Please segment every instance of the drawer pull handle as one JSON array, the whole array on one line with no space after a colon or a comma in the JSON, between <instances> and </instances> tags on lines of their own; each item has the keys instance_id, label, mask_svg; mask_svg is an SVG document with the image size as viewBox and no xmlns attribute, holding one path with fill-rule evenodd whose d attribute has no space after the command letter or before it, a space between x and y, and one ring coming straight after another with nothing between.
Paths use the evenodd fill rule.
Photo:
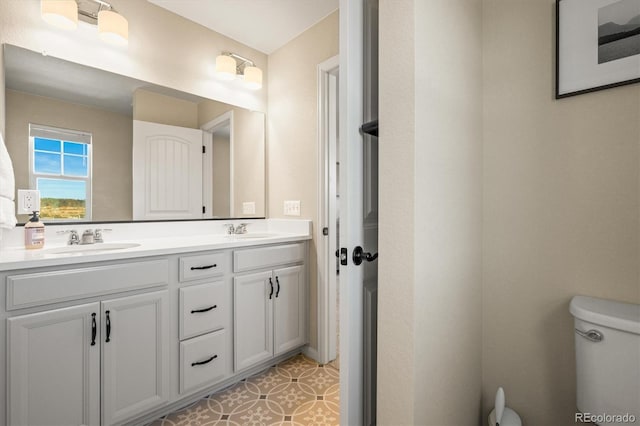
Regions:
<instances>
[{"instance_id":1,"label":"drawer pull handle","mask_svg":"<svg viewBox=\"0 0 640 426\"><path fill-rule=\"evenodd\" d=\"M96 313L92 313L92 335L91 346L94 346L96 343L97 330L96 317Z\"/></svg>"},{"instance_id":2,"label":"drawer pull handle","mask_svg":"<svg viewBox=\"0 0 640 426\"><path fill-rule=\"evenodd\" d=\"M217 355L214 355L208 359L203 361L195 362L191 363L191 365L192 367L206 364L212 361L217 358Z\"/></svg>"},{"instance_id":3,"label":"drawer pull handle","mask_svg":"<svg viewBox=\"0 0 640 426\"><path fill-rule=\"evenodd\" d=\"M270 288L269 299L271 300L273 295L274 289L272 279L270 276L269 280Z\"/></svg>"},{"instance_id":4,"label":"drawer pull handle","mask_svg":"<svg viewBox=\"0 0 640 426\"><path fill-rule=\"evenodd\" d=\"M105 310L106 320L106 338L105 342L110 342L111 327L110 312L108 309L106 312Z\"/></svg>"},{"instance_id":5,"label":"drawer pull handle","mask_svg":"<svg viewBox=\"0 0 640 426\"><path fill-rule=\"evenodd\" d=\"M210 311L213 309L217 308L217 305L214 305L207 308L199 309L195 310L191 310L191 314L197 313L201 313Z\"/></svg>"},{"instance_id":6,"label":"drawer pull handle","mask_svg":"<svg viewBox=\"0 0 640 426\"><path fill-rule=\"evenodd\" d=\"M205 270L210 269L218 266L216 265L218 264L210 264L212 265L200 266L196 266L189 268L192 270Z\"/></svg>"},{"instance_id":7,"label":"drawer pull handle","mask_svg":"<svg viewBox=\"0 0 640 426\"><path fill-rule=\"evenodd\" d=\"M275 297L278 298L280 290L280 285L278 276L275 277L277 285L277 289Z\"/></svg>"}]
</instances>

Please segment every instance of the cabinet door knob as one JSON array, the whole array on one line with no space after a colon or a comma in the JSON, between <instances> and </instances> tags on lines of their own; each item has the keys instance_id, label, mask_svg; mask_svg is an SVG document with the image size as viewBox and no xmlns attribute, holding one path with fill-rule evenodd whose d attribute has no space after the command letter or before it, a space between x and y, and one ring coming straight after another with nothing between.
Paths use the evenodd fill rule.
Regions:
<instances>
[{"instance_id":1,"label":"cabinet door knob","mask_svg":"<svg viewBox=\"0 0 640 426\"><path fill-rule=\"evenodd\" d=\"M208 359L203 361L195 362L191 363L191 365L192 367L200 365L203 365L208 363L217 358L217 355L214 355Z\"/></svg>"},{"instance_id":2,"label":"cabinet door knob","mask_svg":"<svg viewBox=\"0 0 640 426\"><path fill-rule=\"evenodd\" d=\"M106 312L105 310L106 320L106 338L105 342L110 342L111 327L110 312L108 309Z\"/></svg>"},{"instance_id":3,"label":"cabinet door knob","mask_svg":"<svg viewBox=\"0 0 640 426\"><path fill-rule=\"evenodd\" d=\"M214 305L207 308L200 309L194 310L190 310L191 314L197 313L201 313L210 311L213 309L217 308L217 305Z\"/></svg>"},{"instance_id":4,"label":"cabinet door knob","mask_svg":"<svg viewBox=\"0 0 640 426\"><path fill-rule=\"evenodd\" d=\"M273 295L274 289L272 279L270 276L269 280L270 288L269 299L271 300Z\"/></svg>"},{"instance_id":5,"label":"cabinet door knob","mask_svg":"<svg viewBox=\"0 0 640 426\"><path fill-rule=\"evenodd\" d=\"M275 279L276 279L277 287L276 293L275 297L278 298L280 290L280 285L278 276L276 276Z\"/></svg>"},{"instance_id":6,"label":"cabinet door knob","mask_svg":"<svg viewBox=\"0 0 640 426\"><path fill-rule=\"evenodd\" d=\"M190 268L190 270L205 270L213 268L218 266L216 265L218 264L210 264L212 265L200 266L195 266Z\"/></svg>"},{"instance_id":7,"label":"cabinet door knob","mask_svg":"<svg viewBox=\"0 0 640 426\"><path fill-rule=\"evenodd\" d=\"M96 317L96 313L92 313L92 335L91 346L93 346L96 344L97 328Z\"/></svg>"}]
</instances>

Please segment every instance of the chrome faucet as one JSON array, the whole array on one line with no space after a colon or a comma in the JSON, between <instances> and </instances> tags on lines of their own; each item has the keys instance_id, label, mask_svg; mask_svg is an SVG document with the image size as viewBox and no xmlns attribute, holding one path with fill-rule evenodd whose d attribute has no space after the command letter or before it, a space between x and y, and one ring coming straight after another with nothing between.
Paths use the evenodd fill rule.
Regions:
<instances>
[{"instance_id":1,"label":"chrome faucet","mask_svg":"<svg viewBox=\"0 0 640 426\"><path fill-rule=\"evenodd\" d=\"M247 233L247 227L250 223L241 223L236 226L232 224L225 224L224 226L227 230L227 234L231 235L236 234L243 234Z\"/></svg>"},{"instance_id":2,"label":"chrome faucet","mask_svg":"<svg viewBox=\"0 0 640 426\"><path fill-rule=\"evenodd\" d=\"M246 223L242 223L238 225L237 225L235 229L235 234L245 234L247 231L247 226L250 224Z\"/></svg>"},{"instance_id":3,"label":"chrome faucet","mask_svg":"<svg viewBox=\"0 0 640 426\"><path fill-rule=\"evenodd\" d=\"M95 243L95 235L93 230L92 229L88 229L83 232L81 242L82 245L93 244Z\"/></svg>"},{"instance_id":4,"label":"chrome faucet","mask_svg":"<svg viewBox=\"0 0 640 426\"><path fill-rule=\"evenodd\" d=\"M94 242L97 243L102 243L104 242L103 237L103 232L107 232L113 230L111 229L95 229L94 234Z\"/></svg>"},{"instance_id":5,"label":"chrome faucet","mask_svg":"<svg viewBox=\"0 0 640 426\"><path fill-rule=\"evenodd\" d=\"M67 230L63 231L59 231L56 233L61 234L70 234L67 243L67 245L76 245L80 244L80 238L77 231L75 230Z\"/></svg>"}]
</instances>

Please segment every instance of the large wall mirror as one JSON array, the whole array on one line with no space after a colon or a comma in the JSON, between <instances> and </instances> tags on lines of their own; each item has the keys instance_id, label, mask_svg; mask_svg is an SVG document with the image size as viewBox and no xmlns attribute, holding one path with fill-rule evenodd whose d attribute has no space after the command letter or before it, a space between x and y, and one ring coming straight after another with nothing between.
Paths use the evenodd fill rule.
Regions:
<instances>
[{"instance_id":1,"label":"large wall mirror","mask_svg":"<svg viewBox=\"0 0 640 426\"><path fill-rule=\"evenodd\" d=\"M6 144L15 168L16 189L40 189L42 200L41 210L44 220L71 221L113 221L259 217L265 217L265 118L264 114L59 59L14 46L5 44L3 49L5 72L6 106ZM19 222L25 222L28 216L18 215Z\"/></svg>"}]
</instances>

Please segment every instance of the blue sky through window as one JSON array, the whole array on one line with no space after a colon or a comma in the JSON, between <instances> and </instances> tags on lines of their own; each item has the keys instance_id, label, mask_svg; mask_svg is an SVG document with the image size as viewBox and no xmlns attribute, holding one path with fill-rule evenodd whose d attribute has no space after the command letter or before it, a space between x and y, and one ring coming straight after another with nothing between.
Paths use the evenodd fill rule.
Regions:
<instances>
[{"instance_id":1,"label":"blue sky through window","mask_svg":"<svg viewBox=\"0 0 640 426\"><path fill-rule=\"evenodd\" d=\"M83 143L79 143L48 139L36 137L34 141L34 172L37 173L84 177L88 177L88 145Z\"/></svg>"}]
</instances>

